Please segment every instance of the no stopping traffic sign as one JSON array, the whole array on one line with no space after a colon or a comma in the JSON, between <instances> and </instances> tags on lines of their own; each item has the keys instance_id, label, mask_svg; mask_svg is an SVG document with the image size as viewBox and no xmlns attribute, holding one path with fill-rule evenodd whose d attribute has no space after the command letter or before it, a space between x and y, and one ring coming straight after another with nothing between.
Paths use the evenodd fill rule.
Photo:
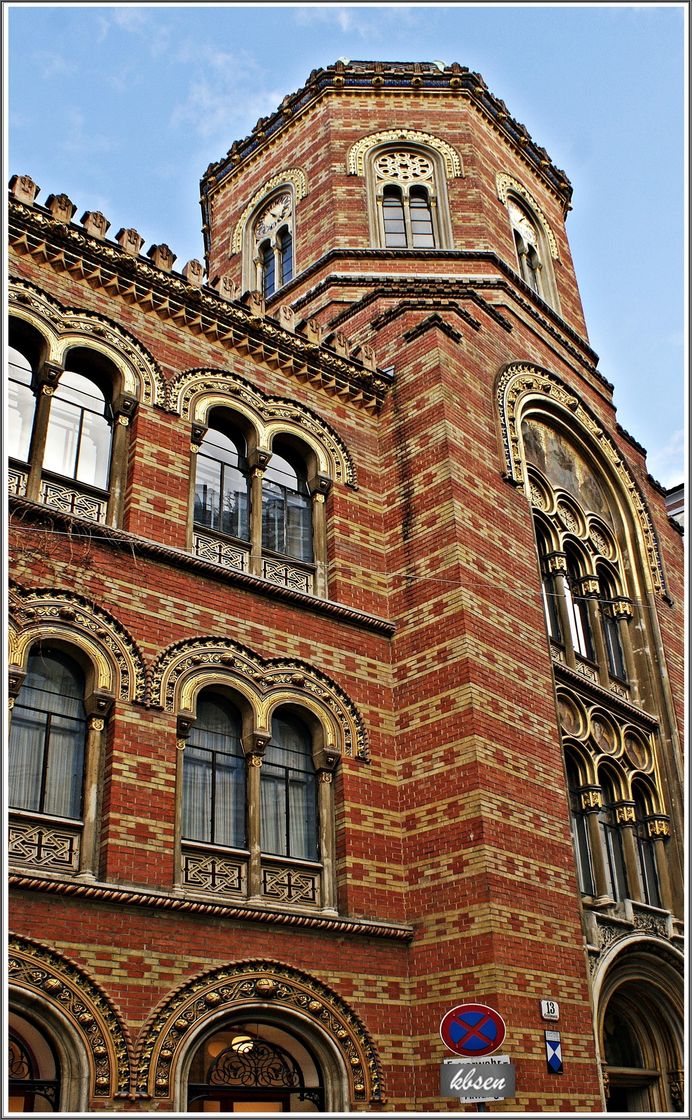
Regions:
<instances>
[{"instance_id":1,"label":"no stopping traffic sign","mask_svg":"<svg viewBox=\"0 0 692 1120\"><path fill-rule=\"evenodd\" d=\"M481 1057L491 1054L501 1046L505 1037L506 1027L503 1019L495 1010L484 1004L466 1003L453 1008L445 1014L440 1024L440 1033L443 1043L453 1052L465 1057Z\"/></svg>"}]
</instances>

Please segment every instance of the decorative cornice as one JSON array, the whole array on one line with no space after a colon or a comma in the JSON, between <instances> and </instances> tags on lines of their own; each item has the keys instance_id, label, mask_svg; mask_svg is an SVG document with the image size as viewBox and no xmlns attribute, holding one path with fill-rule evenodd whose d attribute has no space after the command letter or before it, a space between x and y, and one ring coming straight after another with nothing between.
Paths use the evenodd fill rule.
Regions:
<instances>
[{"instance_id":1,"label":"decorative cornice","mask_svg":"<svg viewBox=\"0 0 692 1120\"><path fill-rule=\"evenodd\" d=\"M538 296L506 262L491 250L440 250L332 249L308 267L292 282L293 287L303 286L305 281L334 261L347 260L385 261L414 259L421 262L432 260L490 263L511 281L511 286L498 278L477 276L470 278L418 274L414 277L398 276L381 276L364 273L332 273L297 298L292 305L297 312L313 302L315 297L332 283L359 287L390 287L398 285L425 296L426 286L437 299L441 288L446 295L456 294L457 290L496 289L508 293L528 313L586 367L591 375L611 393L614 387L595 367L599 357L584 339L548 304ZM356 312L348 306L329 323L333 330ZM564 338L570 339L580 349L574 350ZM284 286L282 293L290 292L290 286Z\"/></svg>"},{"instance_id":2,"label":"decorative cornice","mask_svg":"<svg viewBox=\"0 0 692 1120\"><path fill-rule=\"evenodd\" d=\"M88 899L121 906L142 907L245 921L322 930L347 935L381 938L407 942L413 939L414 932L412 926L358 918L345 918L310 915L284 911L218 904L131 888L123 889L99 883L79 883L10 873L8 886L18 889L59 895L77 899Z\"/></svg>"},{"instance_id":3,"label":"decorative cornice","mask_svg":"<svg viewBox=\"0 0 692 1120\"><path fill-rule=\"evenodd\" d=\"M355 626L379 633L388 638L392 638L397 628L393 622L332 601L318 598L265 580L260 577L205 561L183 550L175 549L121 530L66 514L21 497L9 496L9 510L15 509L40 521L55 523L65 527L75 536L99 541L108 546L126 548L129 555L141 555L202 573L206 576L291 604L307 607L313 613L325 615Z\"/></svg>"},{"instance_id":4,"label":"decorative cornice","mask_svg":"<svg viewBox=\"0 0 692 1120\"><path fill-rule=\"evenodd\" d=\"M392 94L401 96L402 92L439 94L450 93L463 97L513 146L522 159L552 192L566 211L569 207L573 190L564 172L553 165L545 149L536 144L524 126L511 117L504 102L490 92L481 76L458 64L378 62L364 61L340 62L323 69L313 70L304 86L284 98L280 106L273 114L258 121L249 137L235 142L223 159L209 165L201 181L202 205L205 211L209 197L221 183L236 173L280 132L325 94Z\"/></svg>"},{"instance_id":5,"label":"decorative cornice","mask_svg":"<svg viewBox=\"0 0 692 1120\"><path fill-rule=\"evenodd\" d=\"M286 329L270 316L259 316L241 303L223 299L211 288L192 285L182 276L156 268L144 258L132 256L115 244L88 235L83 229L58 221L40 207L27 205L10 198L8 243L18 253L34 256L60 271L66 271L87 283L159 317L221 345L280 368L290 376L305 380L329 393L344 396L358 406L374 411L381 407L391 380L386 374L339 354L326 345Z\"/></svg>"},{"instance_id":6,"label":"decorative cornice","mask_svg":"<svg viewBox=\"0 0 692 1120\"><path fill-rule=\"evenodd\" d=\"M436 311L435 311L408 331L404 333L403 337L407 342L411 342L431 330L436 329L447 336L455 343L460 344L463 340L462 334L449 323Z\"/></svg>"},{"instance_id":7,"label":"decorative cornice","mask_svg":"<svg viewBox=\"0 0 692 1120\"><path fill-rule=\"evenodd\" d=\"M553 662L554 673L557 681L561 680L572 687L577 694L582 694L606 707L615 713L653 732L658 730L659 726L657 719L643 709L627 702L613 693L597 684L588 680L576 671L563 664Z\"/></svg>"}]
</instances>

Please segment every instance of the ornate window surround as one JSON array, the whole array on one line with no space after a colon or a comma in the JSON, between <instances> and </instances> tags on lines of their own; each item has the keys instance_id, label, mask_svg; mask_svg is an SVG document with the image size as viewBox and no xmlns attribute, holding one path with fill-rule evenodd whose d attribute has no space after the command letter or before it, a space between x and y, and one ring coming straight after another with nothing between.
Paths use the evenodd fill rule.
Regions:
<instances>
[{"instance_id":1,"label":"ornate window surround","mask_svg":"<svg viewBox=\"0 0 692 1120\"><path fill-rule=\"evenodd\" d=\"M271 177L254 193L243 211L234 228L231 240L231 255L242 251L242 290L262 290L260 267L258 252L259 245L268 237L276 249L274 240L281 229L287 228L292 238L293 276L297 270L296 206L307 193L307 178L300 168L290 168ZM286 211L263 236L256 236L255 226L262 213L284 196L288 200ZM277 273L276 292L281 287Z\"/></svg>"},{"instance_id":2,"label":"ornate window surround","mask_svg":"<svg viewBox=\"0 0 692 1120\"><path fill-rule=\"evenodd\" d=\"M36 353L32 366L32 386L36 399L28 467L13 463L10 472L10 485L15 493L90 520L116 526L122 523L129 438L128 429L141 399L152 401L161 397L163 385L159 372L140 346L121 329L93 313L64 309L25 281L14 281L10 286L10 325L28 334ZM103 390L112 420L112 438L109 485L107 495L73 479L46 474L43 467L52 401L64 370L69 367L69 354L75 350L94 353L102 369L101 375L92 379Z\"/></svg>"},{"instance_id":3,"label":"ornate window surround","mask_svg":"<svg viewBox=\"0 0 692 1120\"><path fill-rule=\"evenodd\" d=\"M243 852L183 843L179 808L176 828L179 890L197 890L238 904L251 900L254 904L336 912L334 775L342 753L367 758L367 743L362 722L350 701L325 677L301 662L264 662L232 641L209 638L180 643L163 654L153 672L152 701L177 714L179 766L178 787L181 804L183 756L186 740L195 718L197 695L206 688L227 693L242 717L242 745L247 767L248 848ZM272 716L283 709L294 712L308 726L312 739L312 756L317 776L320 864L262 854L260 830L260 781L262 760L271 737Z\"/></svg>"},{"instance_id":4,"label":"ornate window surround","mask_svg":"<svg viewBox=\"0 0 692 1120\"><path fill-rule=\"evenodd\" d=\"M192 420L189 469L190 485L188 547L199 555L228 567L242 570L323 598L327 596L327 533L326 500L334 479L354 483L353 464L341 440L318 418L301 406L276 398L265 398L239 378L221 371L192 371L173 389L182 415ZM250 542L238 542L210 533L201 533L193 524L196 457L208 426L210 416L215 410L244 436L251 481ZM305 464L308 489L312 497L313 564L307 565L288 556L266 553L262 547L262 487L264 474L271 461L274 448L278 440L290 442Z\"/></svg>"},{"instance_id":5,"label":"ornate window surround","mask_svg":"<svg viewBox=\"0 0 692 1120\"><path fill-rule=\"evenodd\" d=\"M464 176L461 158L450 144L427 132L405 129L381 131L361 138L350 148L347 159L347 168L350 175L365 176L368 203L369 245L384 248L385 244L382 211L382 192L386 186L393 185L402 188L405 205L408 188L415 185L425 185L432 213L436 249L453 249L454 244L447 191L447 179ZM432 170L423 177L404 181L396 177L376 174L377 158L392 153L405 152L428 164Z\"/></svg>"},{"instance_id":6,"label":"ornate window surround","mask_svg":"<svg viewBox=\"0 0 692 1120\"><path fill-rule=\"evenodd\" d=\"M522 183L505 173L498 173L496 177L497 194L499 199L507 209L509 224L515 241L515 229L531 252L531 241L535 243L533 247L537 259L538 277L538 294L559 313L560 304L553 263L560 260L558 244L547 218L531 193ZM517 255L517 267L526 283L525 269ZM518 222L513 215L513 210L519 212L520 216ZM526 232L526 224L533 235ZM514 247L517 253L516 241Z\"/></svg>"}]
</instances>

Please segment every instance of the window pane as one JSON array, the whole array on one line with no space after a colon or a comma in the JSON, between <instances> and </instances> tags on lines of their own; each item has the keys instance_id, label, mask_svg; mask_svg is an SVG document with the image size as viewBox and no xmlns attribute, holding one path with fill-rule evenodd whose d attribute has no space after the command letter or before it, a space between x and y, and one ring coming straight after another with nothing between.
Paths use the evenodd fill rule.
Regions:
<instances>
[{"instance_id":1,"label":"window pane","mask_svg":"<svg viewBox=\"0 0 692 1120\"><path fill-rule=\"evenodd\" d=\"M35 398L30 386L32 375L29 363L20 352L13 348L9 348L8 407L8 414L6 427L8 451L9 456L26 462L28 461L35 406Z\"/></svg>"},{"instance_id":2,"label":"window pane","mask_svg":"<svg viewBox=\"0 0 692 1120\"><path fill-rule=\"evenodd\" d=\"M215 801L214 842L221 845L236 847L245 847L245 764L244 759L221 754L217 754L215 762Z\"/></svg>"},{"instance_id":3,"label":"window pane","mask_svg":"<svg viewBox=\"0 0 692 1120\"><path fill-rule=\"evenodd\" d=\"M383 196L383 216L385 247L406 247L407 243L406 238L403 202L400 192L395 188L385 188Z\"/></svg>"},{"instance_id":4,"label":"window pane","mask_svg":"<svg viewBox=\"0 0 692 1120\"><path fill-rule=\"evenodd\" d=\"M75 478L76 464L82 410L76 406L55 396L51 403L46 445L43 465L45 469L70 478Z\"/></svg>"},{"instance_id":5,"label":"window pane","mask_svg":"<svg viewBox=\"0 0 692 1120\"><path fill-rule=\"evenodd\" d=\"M111 428L104 416L91 412L84 411L76 475L77 480L106 490L108 486L110 464Z\"/></svg>"},{"instance_id":6,"label":"window pane","mask_svg":"<svg viewBox=\"0 0 692 1120\"><path fill-rule=\"evenodd\" d=\"M433 229L432 215L427 194L424 190L414 188L411 192L409 202L412 233L412 243L414 247L425 248L435 248Z\"/></svg>"},{"instance_id":7,"label":"window pane","mask_svg":"<svg viewBox=\"0 0 692 1120\"><path fill-rule=\"evenodd\" d=\"M311 499L291 491L287 491L286 518L287 516L285 550L287 554L310 563L312 559L312 544Z\"/></svg>"},{"instance_id":8,"label":"window pane","mask_svg":"<svg viewBox=\"0 0 692 1120\"><path fill-rule=\"evenodd\" d=\"M46 788L43 809L46 813L73 818L79 818L81 811L81 794L85 733L84 722L53 715L51 719L47 748L46 773Z\"/></svg>"},{"instance_id":9,"label":"window pane","mask_svg":"<svg viewBox=\"0 0 692 1120\"><path fill-rule=\"evenodd\" d=\"M292 278L293 274L293 241L289 231L283 231L279 238L281 266L281 285L288 283Z\"/></svg>"},{"instance_id":10,"label":"window pane","mask_svg":"<svg viewBox=\"0 0 692 1120\"><path fill-rule=\"evenodd\" d=\"M15 703L8 744L9 762L10 801L15 807L74 818L80 815L86 724L83 701L84 679L80 668L65 655L46 650L30 655L26 677Z\"/></svg>"},{"instance_id":11,"label":"window pane","mask_svg":"<svg viewBox=\"0 0 692 1120\"><path fill-rule=\"evenodd\" d=\"M287 803L285 779L285 771L268 765L265 760L261 770L261 849L269 854L287 855Z\"/></svg>"},{"instance_id":12,"label":"window pane","mask_svg":"<svg viewBox=\"0 0 692 1120\"><path fill-rule=\"evenodd\" d=\"M211 810L212 796L212 769L210 752L197 749L188 743L185 748L183 774L183 811L182 832L183 838L205 842L211 842L212 836Z\"/></svg>"},{"instance_id":13,"label":"window pane","mask_svg":"<svg viewBox=\"0 0 692 1120\"><path fill-rule=\"evenodd\" d=\"M20 705L18 697L13 710L8 745L8 775L9 789L8 802L11 807L33 811L39 811L44 744L47 718L45 713L33 711Z\"/></svg>"},{"instance_id":14,"label":"window pane","mask_svg":"<svg viewBox=\"0 0 692 1120\"><path fill-rule=\"evenodd\" d=\"M237 468L228 466L223 470L223 479L221 521L222 532L244 539L249 539L249 506L248 479Z\"/></svg>"},{"instance_id":15,"label":"window pane","mask_svg":"<svg viewBox=\"0 0 692 1120\"><path fill-rule=\"evenodd\" d=\"M285 489L265 479L263 483L262 500L262 544L264 548L280 552L285 552Z\"/></svg>"},{"instance_id":16,"label":"window pane","mask_svg":"<svg viewBox=\"0 0 692 1120\"><path fill-rule=\"evenodd\" d=\"M218 529L220 503L221 483L221 465L215 461L200 453L197 457L194 514L194 521L198 524Z\"/></svg>"},{"instance_id":17,"label":"window pane","mask_svg":"<svg viewBox=\"0 0 692 1120\"><path fill-rule=\"evenodd\" d=\"M316 792L314 774L301 774L293 770L289 772L289 853L292 857L309 860L317 860L317 848Z\"/></svg>"},{"instance_id":18,"label":"window pane","mask_svg":"<svg viewBox=\"0 0 692 1120\"><path fill-rule=\"evenodd\" d=\"M263 294L265 298L271 297L275 290L275 263L273 247L267 244L261 251L263 289Z\"/></svg>"}]
</instances>

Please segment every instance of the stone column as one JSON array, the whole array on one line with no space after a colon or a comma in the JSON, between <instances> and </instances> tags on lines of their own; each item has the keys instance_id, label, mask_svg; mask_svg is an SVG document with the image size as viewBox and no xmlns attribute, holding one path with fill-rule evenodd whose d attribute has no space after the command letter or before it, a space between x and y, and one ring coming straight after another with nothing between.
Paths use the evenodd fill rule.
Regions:
<instances>
[{"instance_id":1,"label":"stone column","mask_svg":"<svg viewBox=\"0 0 692 1120\"><path fill-rule=\"evenodd\" d=\"M129 428L136 412L137 402L136 398L122 394L113 403L114 422L113 426L109 488L109 496L105 523L114 527L121 527L127 478L129 438Z\"/></svg>"},{"instance_id":2,"label":"stone column","mask_svg":"<svg viewBox=\"0 0 692 1120\"><path fill-rule=\"evenodd\" d=\"M270 740L270 734L252 731L243 741L247 767L247 845L249 852L248 879L248 900L260 901L261 896L261 769L264 753Z\"/></svg>"},{"instance_id":3,"label":"stone column","mask_svg":"<svg viewBox=\"0 0 692 1120\"><path fill-rule=\"evenodd\" d=\"M313 557L315 565L315 573L314 594L322 598L327 598L327 536L326 513L326 497L331 487L331 479L326 476L317 475L308 480L308 488L312 496L312 531Z\"/></svg>"},{"instance_id":4,"label":"stone column","mask_svg":"<svg viewBox=\"0 0 692 1120\"><path fill-rule=\"evenodd\" d=\"M83 825L80 852L79 873L89 878L96 878L98 874L98 829L100 797L107 720L114 703L114 695L103 690L94 690L85 700L85 708L88 720L83 781Z\"/></svg>"}]
</instances>

